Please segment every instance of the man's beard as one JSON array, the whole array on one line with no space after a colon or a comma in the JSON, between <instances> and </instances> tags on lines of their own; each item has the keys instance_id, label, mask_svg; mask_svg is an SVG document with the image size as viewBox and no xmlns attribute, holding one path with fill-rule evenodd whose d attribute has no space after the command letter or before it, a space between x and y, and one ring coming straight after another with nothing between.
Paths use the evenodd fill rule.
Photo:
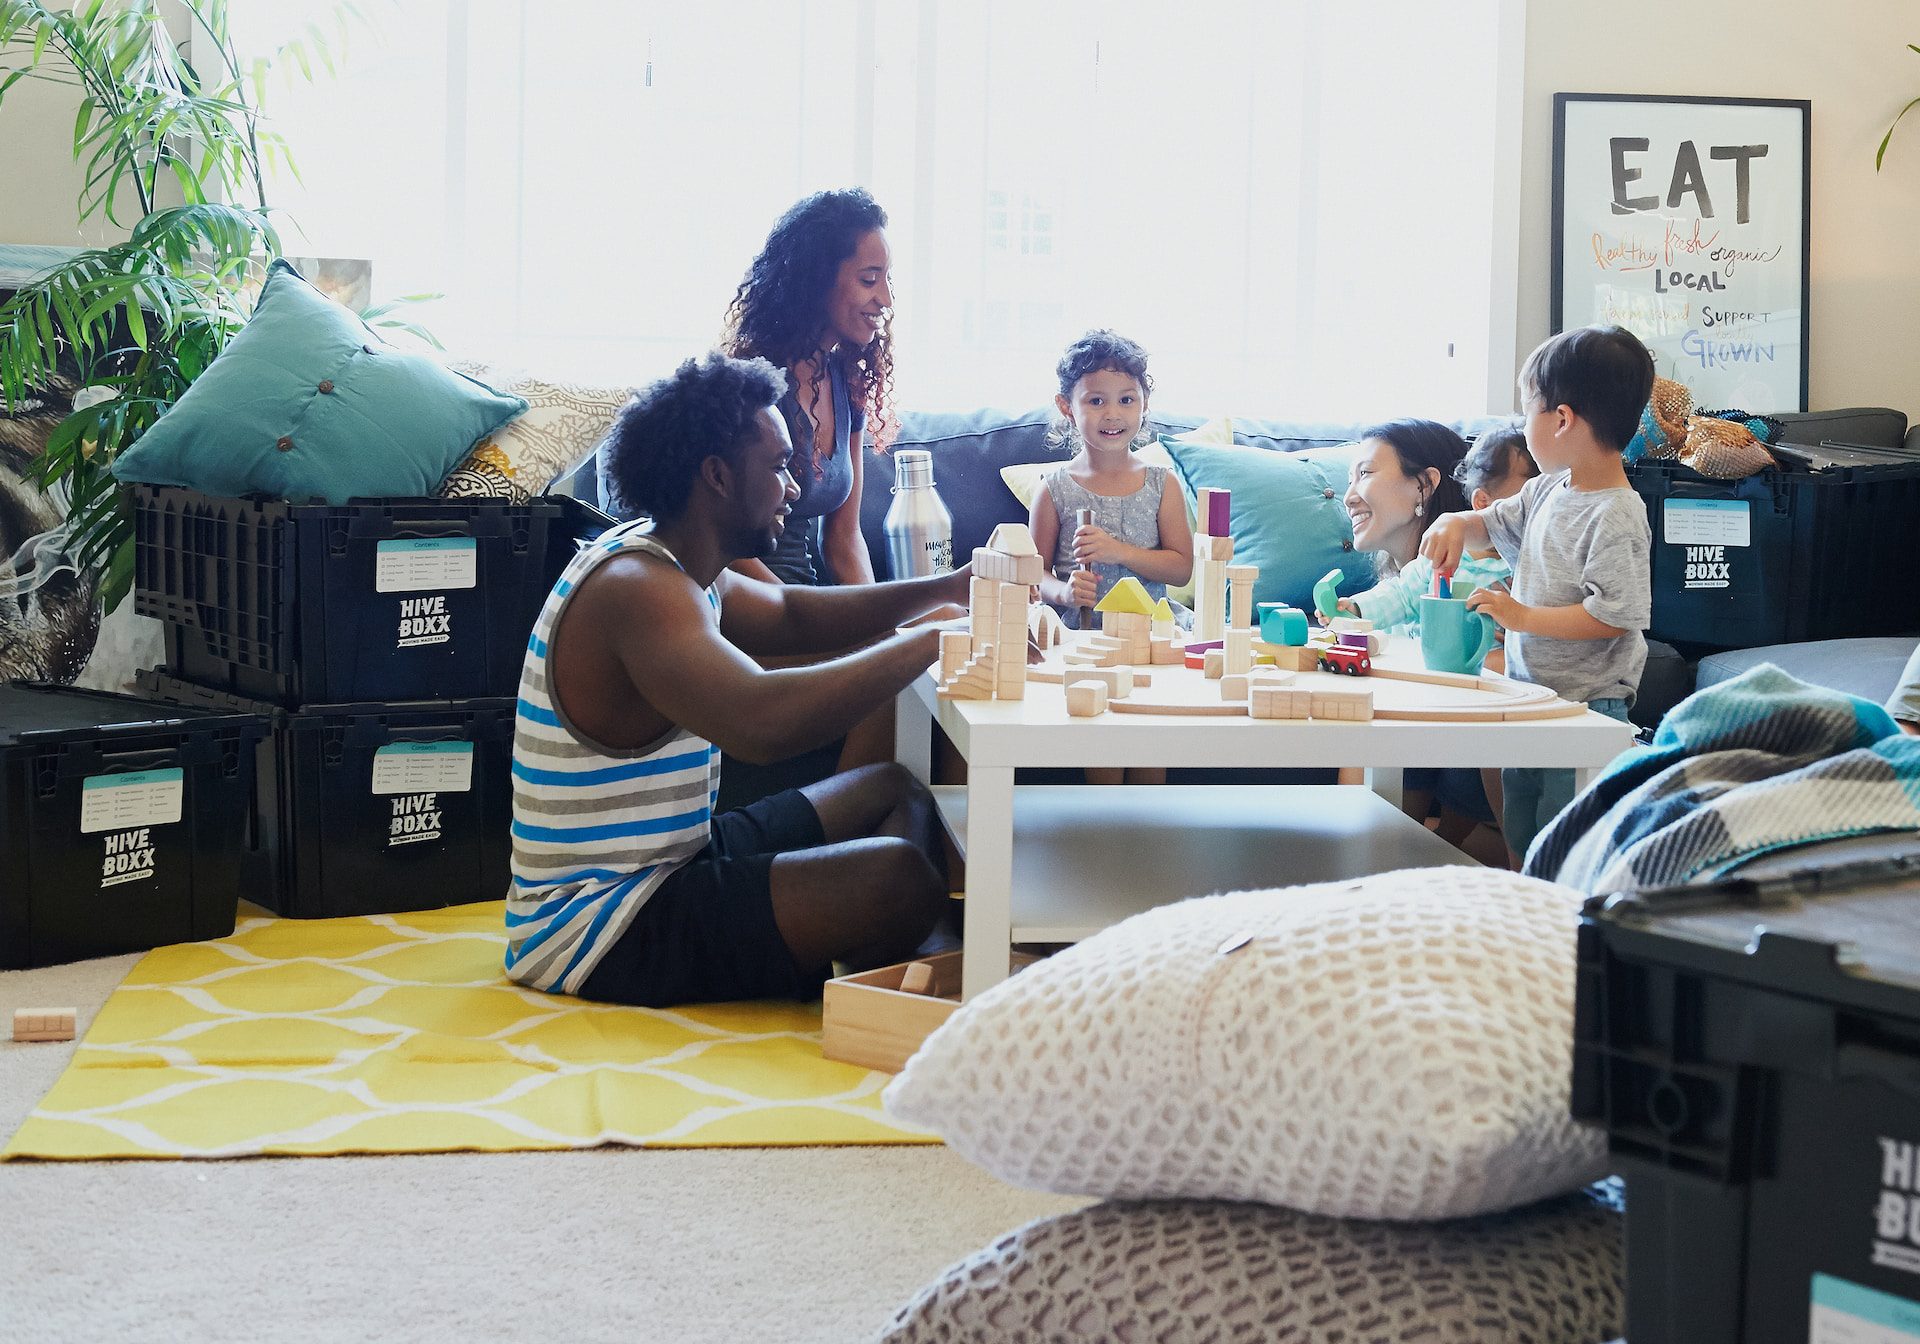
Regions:
<instances>
[{"instance_id":1,"label":"man's beard","mask_svg":"<svg viewBox=\"0 0 1920 1344\"><path fill-rule=\"evenodd\" d=\"M757 528L740 527L729 539L728 550L737 558L763 560L774 554L778 547L783 532L768 524Z\"/></svg>"}]
</instances>

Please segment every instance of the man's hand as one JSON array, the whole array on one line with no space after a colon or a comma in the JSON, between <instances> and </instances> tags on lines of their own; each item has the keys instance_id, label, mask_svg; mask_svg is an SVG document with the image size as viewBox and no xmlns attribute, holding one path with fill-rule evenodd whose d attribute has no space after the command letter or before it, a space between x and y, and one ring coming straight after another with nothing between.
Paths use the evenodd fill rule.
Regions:
<instances>
[{"instance_id":1,"label":"man's hand","mask_svg":"<svg viewBox=\"0 0 1920 1344\"><path fill-rule=\"evenodd\" d=\"M1520 603L1505 588L1476 588L1465 600L1469 611L1483 611L1505 630L1524 633L1532 608Z\"/></svg>"},{"instance_id":2,"label":"man's hand","mask_svg":"<svg viewBox=\"0 0 1920 1344\"><path fill-rule=\"evenodd\" d=\"M1472 531L1472 515L1455 513L1443 515L1432 523L1422 539L1420 554L1430 560L1436 572L1451 574L1457 571Z\"/></svg>"},{"instance_id":3,"label":"man's hand","mask_svg":"<svg viewBox=\"0 0 1920 1344\"><path fill-rule=\"evenodd\" d=\"M1083 566L1098 563L1123 563L1123 553L1126 549L1126 545L1096 525L1088 524L1076 528L1073 541L1073 553L1076 563Z\"/></svg>"}]
</instances>

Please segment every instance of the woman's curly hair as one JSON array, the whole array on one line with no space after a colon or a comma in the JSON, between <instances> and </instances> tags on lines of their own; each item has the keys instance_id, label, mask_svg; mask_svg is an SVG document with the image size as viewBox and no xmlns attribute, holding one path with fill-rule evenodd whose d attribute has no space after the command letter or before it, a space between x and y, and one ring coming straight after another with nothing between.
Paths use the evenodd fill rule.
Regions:
<instances>
[{"instance_id":1,"label":"woman's curly hair","mask_svg":"<svg viewBox=\"0 0 1920 1344\"><path fill-rule=\"evenodd\" d=\"M602 449L605 478L614 502L624 515L641 513L656 519L676 519L683 513L700 464L710 455L734 461L752 433L754 416L775 404L788 388L785 375L763 359L738 360L715 352L685 361L670 375L643 388L620 411Z\"/></svg>"},{"instance_id":2,"label":"woman's curly hair","mask_svg":"<svg viewBox=\"0 0 1920 1344\"><path fill-rule=\"evenodd\" d=\"M800 200L781 216L751 264L728 309L721 349L735 358L760 357L788 371L820 352L827 308L842 263L853 255L862 237L887 225L887 214L863 188L822 191ZM895 436L893 355L890 311L870 342L854 350L844 346L834 355L844 367L853 404L864 412L875 443L884 452ZM832 445L813 444L815 472L824 470L823 450ZM817 396L825 370L815 368L809 391ZM800 423L789 422L797 445L804 443Z\"/></svg>"}]
</instances>

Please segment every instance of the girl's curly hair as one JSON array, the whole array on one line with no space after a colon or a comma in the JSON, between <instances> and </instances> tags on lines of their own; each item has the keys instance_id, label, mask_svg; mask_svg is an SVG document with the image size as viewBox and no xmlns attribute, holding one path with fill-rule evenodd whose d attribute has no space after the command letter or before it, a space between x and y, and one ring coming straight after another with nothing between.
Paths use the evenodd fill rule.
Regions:
<instances>
[{"instance_id":1,"label":"girl's curly hair","mask_svg":"<svg viewBox=\"0 0 1920 1344\"><path fill-rule=\"evenodd\" d=\"M853 255L862 237L887 225L887 214L864 188L821 191L799 201L781 216L751 264L728 309L721 349L736 358L759 357L789 371L820 352L827 307L841 264ZM897 434L890 311L869 343L853 350L843 344L834 357L842 363L854 405L863 411L876 446L884 452ZM816 366L808 390L816 397L826 369ZM824 471L823 444L812 446L815 471ZM800 423L789 421L797 445L804 442Z\"/></svg>"},{"instance_id":2,"label":"girl's curly hair","mask_svg":"<svg viewBox=\"0 0 1920 1344\"><path fill-rule=\"evenodd\" d=\"M1147 369L1148 354L1142 346L1110 329L1089 330L1069 345L1055 368L1061 396L1070 400L1080 379L1095 372L1112 371L1126 374L1134 378L1147 398L1151 398L1154 383ZM1056 414L1049 423L1045 442L1055 450L1076 451L1080 448L1078 431L1068 416ZM1140 432L1131 446L1136 448L1152 441L1152 431L1143 416Z\"/></svg>"}]
</instances>

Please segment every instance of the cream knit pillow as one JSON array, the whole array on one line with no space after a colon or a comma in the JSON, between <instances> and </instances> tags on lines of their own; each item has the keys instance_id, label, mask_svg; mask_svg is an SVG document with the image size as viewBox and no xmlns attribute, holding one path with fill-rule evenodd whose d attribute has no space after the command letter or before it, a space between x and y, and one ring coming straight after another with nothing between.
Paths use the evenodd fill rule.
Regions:
<instances>
[{"instance_id":1,"label":"cream knit pillow","mask_svg":"<svg viewBox=\"0 0 1920 1344\"><path fill-rule=\"evenodd\" d=\"M1191 1201L1102 1204L1027 1224L943 1272L898 1311L875 1344L998 1344L1010 1340L1197 1341L1339 1341L1422 1344L1598 1344L1621 1334L1625 1306L1623 1220L1603 1197L1584 1192L1496 1216L1429 1224L1344 1221L1255 1204Z\"/></svg>"},{"instance_id":2,"label":"cream knit pillow","mask_svg":"<svg viewBox=\"0 0 1920 1344\"><path fill-rule=\"evenodd\" d=\"M1491 1212L1570 1190L1602 1174L1605 1136L1568 1118L1579 892L1535 879L1483 869L1446 867L1313 886L1197 898L1139 915L1030 968L963 1007L929 1038L884 1095L890 1114L941 1133L959 1152L1009 1182L1043 1190L1119 1198L1207 1197L1265 1202L1332 1216L1421 1220Z\"/></svg>"}]
</instances>

